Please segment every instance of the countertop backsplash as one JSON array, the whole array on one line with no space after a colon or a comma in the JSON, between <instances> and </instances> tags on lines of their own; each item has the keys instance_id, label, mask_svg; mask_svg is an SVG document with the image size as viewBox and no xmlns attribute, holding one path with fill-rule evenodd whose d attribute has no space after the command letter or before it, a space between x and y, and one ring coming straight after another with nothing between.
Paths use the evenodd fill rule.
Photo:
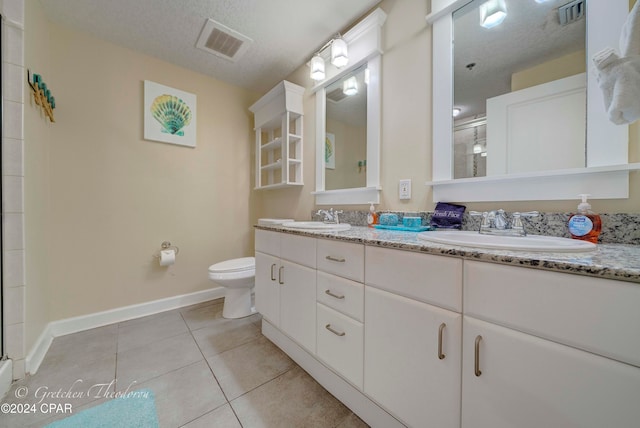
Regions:
<instances>
[{"instance_id":1,"label":"countertop backsplash","mask_svg":"<svg viewBox=\"0 0 640 428\"><path fill-rule=\"evenodd\" d=\"M602 231L599 237L599 243L606 243L640 245L640 214L636 213L631 214L621 213L614 214L600 214L602 221ZM564 237L570 238L567 224L571 213L542 213L537 217L523 219L526 231L531 234ZM346 223L356 226L366 226L368 211L345 211L339 215L340 223ZM389 210L387 211L377 211L378 215L382 213L394 213L398 215L401 224L404 215L421 216L423 225L429 225L432 212L410 212ZM465 212L462 225L462 230L479 230L480 218L471 216ZM319 220L315 209L311 214L312 220Z\"/></svg>"}]
</instances>

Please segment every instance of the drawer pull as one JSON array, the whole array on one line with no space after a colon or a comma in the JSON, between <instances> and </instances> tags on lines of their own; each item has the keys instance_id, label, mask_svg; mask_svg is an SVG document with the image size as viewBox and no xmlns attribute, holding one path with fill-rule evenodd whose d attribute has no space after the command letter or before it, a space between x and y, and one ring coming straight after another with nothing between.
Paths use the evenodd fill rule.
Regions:
<instances>
[{"instance_id":1,"label":"drawer pull","mask_svg":"<svg viewBox=\"0 0 640 428\"><path fill-rule=\"evenodd\" d=\"M475 340L474 364L474 368L475 376L479 377L482 373L480 369L479 357L480 345L480 341L482 340L482 336L478 335Z\"/></svg>"},{"instance_id":2,"label":"drawer pull","mask_svg":"<svg viewBox=\"0 0 640 428\"><path fill-rule=\"evenodd\" d=\"M284 284L284 276L283 274L284 270L284 266L280 266L279 271L279 284Z\"/></svg>"},{"instance_id":3,"label":"drawer pull","mask_svg":"<svg viewBox=\"0 0 640 428\"><path fill-rule=\"evenodd\" d=\"M328 289L325 291L325 295L326 294L337 299L343 299L346 297L343 295L339 295L335 294L329 290Z\"/></svg>"},{"instance_id":4,"label":"drawer pull","mask_svg":"<svg viewBox=\"0 0 640 428\"><path fill-rule=\"evenodd\" d=\"M345 258L331 256L329 255L325 257L327 258L325 259L336 262L343 263L346 261Z\"/></svg>"},{"instance_id":5,"label":"drawer pull","mask_svg":"<svg viewBox=\"0 0 640 428\"><path fill-rule=\"evenodd\" d=\"M445 354L442 352L443 336L443 331L447 324L443 323L439 326L438 341L438 358L441 360L445 358Z\"/></svg>"},{"instance_id":6,"label":"drawer pull","mask_svg":"<svg viewBox=\"0 0 640 428\"><path fill-rule=\"evenodd\" d=\"M324 327L328 330L334 334L341 337L346 335L346 333L344 332L339 332L336 330L332 328L330 324L328 324Z\"/></svg>"},{"instance_id":7,"label":"drawer pull","mask_svg":"<svg viewBox=\"0 0 640 428\"><path fill-rule=\"evenodd\" d=\"M271 265L271 280L274 281L276 280L275 275L274 269L276 266L275 262L274 264Z\"/></svg>"}]
</instances>

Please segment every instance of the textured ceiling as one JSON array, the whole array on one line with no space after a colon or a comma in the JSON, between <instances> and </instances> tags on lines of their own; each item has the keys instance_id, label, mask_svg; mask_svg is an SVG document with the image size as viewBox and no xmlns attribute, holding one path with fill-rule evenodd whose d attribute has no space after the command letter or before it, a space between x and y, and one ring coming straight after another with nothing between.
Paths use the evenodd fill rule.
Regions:
<instances>
[{"instance_id":1,"label":"textured ceiling","mask_svg":"<svg viewBox=\"0 0 640 428\"><path fill-rule=\"evenodd\" d=\"M40 0L48 18L57 24L92 34L99 38L214 77L235 85L259 92L265 92L308 60L312 54L336 33L343 30L377 4L379 0L146 0ZM247 52L236 62L217 57L194 47L203 27L209 17L254 40Z\"/></svg>"}]
</instances>

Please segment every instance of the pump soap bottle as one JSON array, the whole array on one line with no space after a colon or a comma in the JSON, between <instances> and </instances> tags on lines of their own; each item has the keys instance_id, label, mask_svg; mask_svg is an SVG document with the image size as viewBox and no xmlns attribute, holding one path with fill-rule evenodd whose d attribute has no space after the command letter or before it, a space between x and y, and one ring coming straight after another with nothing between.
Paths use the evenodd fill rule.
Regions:
<instances>
[{"instance_id":1,"label":"pump soap bottle","mask_svg":"<svg viewBox=\"0 0 640 428\"><path fill-rule=\"evenodd\" d=\"M375 208L373 202L369 202L370 204L369 212L367 216L367 222L369 227L374 227L374 225L378 224L378 216L376 212L375 213Z\"/></svg>"},{"instance_id":2,"label":"pump soap bottle","mask_svg":"<svg viewBox=\"0 0 640 428\"><path fill-rule=\"evenodd\" d=\"M597 243L599 235L601 231L601 219L599 215L592 212L591 210L591 206L587 201L588 194L580 194L582 201L578 206L578 213L571 216L568 223L569 231L572 238Z\"/></svg>"}]
</instances>

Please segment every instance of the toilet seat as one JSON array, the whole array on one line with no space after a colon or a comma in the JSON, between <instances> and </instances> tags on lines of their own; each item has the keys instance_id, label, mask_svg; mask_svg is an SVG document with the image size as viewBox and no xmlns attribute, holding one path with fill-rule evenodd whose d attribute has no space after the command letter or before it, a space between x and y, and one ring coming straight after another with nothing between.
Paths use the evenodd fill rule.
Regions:
<instances>
[{"instance_id":1,"label":"toilet seat","mask_svg":"<svg viewBox=\"0 0 640 428\"><path fill-rule=\"evenodd\" d=\"M233 259L217 263L209 267L209 278L215 281L218 280L229 280L247 278L251 278L255 276L255 257L245 257L243 258Z\"/></svg>"},{"instance_id":2,"label":"toilet seat","mask_svg":"<svg viewBox=\"0 0 640 428\"><path fill-rule=\"evenodd\" d=\"M244 271L254 269L255 271L255 257L246 257L242 258L239 258L228 260L214 264L209 267L209 273L227 273Z\"/></svg>"}]
</instances>

